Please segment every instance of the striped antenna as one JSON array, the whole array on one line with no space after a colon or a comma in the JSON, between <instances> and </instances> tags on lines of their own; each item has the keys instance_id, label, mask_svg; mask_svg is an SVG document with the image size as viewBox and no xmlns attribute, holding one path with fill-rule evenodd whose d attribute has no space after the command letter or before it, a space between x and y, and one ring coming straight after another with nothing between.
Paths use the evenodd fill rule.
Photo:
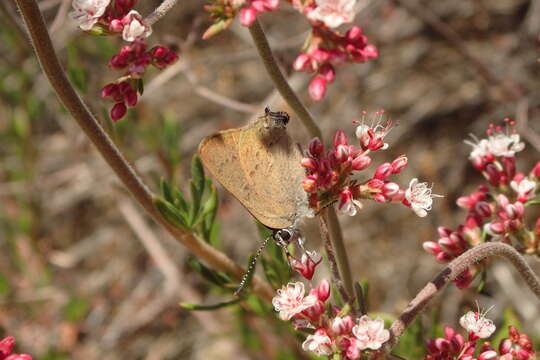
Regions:
<instances>
[{"instance_id":1,"label":"striped antenna","mask_svg":"<svg viewBox=\"0 0 540 360\"><path fill-rule=\"evenodd\" d=\"M268 236L263 242L261 246L260 246L255 254L252 258L249 264L246 272L242 278L238 287L233 294L238 297L244 289L248 282L252 278L256 265L257 261L268 242L274 236Z\"/></svg>"}]
</instances>

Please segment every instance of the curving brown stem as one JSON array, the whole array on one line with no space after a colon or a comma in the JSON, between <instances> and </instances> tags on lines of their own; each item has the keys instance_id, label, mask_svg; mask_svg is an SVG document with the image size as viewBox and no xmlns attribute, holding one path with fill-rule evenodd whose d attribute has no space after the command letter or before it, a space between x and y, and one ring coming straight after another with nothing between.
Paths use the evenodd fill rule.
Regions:
<instances>
[{"instance_id":1,"label":"curving brown stem","mask_svg":"<svg viewBox=\"0 0 540 360\"><path fill-rule=\"evenodd\" d=\"M275 86L283 98L300 119L311 137L317 137L323 141L322 132L305 106L300 100L297 95L292 89L281 72L274 57L265 34L258 20L256 20L249 28L250 33L257 48L258 52L269 75ZM345 250L344 241L341 228L335 211L332 207L329 211L327 219L331 235L331 243L337 259L337 263L343 284L350 295L353 294L353 285L351 272L348 257Z\"/></svg>"},{"instance_id":2,"label":"curving brown stem","mask_svg":"<svg viewBox=\"0 0 540 360\"><path fill-rule=\"evenodd\" d=\"M149 25L150 26L152 25L160 19L177 4L177 0L164 0L152 13L145 18L145 24Z\"/></svg>"},{"instance_id":3,"label":"curving brown stem","mask_svg":"<svg viewBox=\"0 0 540 360\"><path fill-rule=\"evenodd\" d=\"M300 119L308 131L311 137L317 137L322 140L323 139L322 134L320 129L307 109L290 86L280 70L274 57L265 34L258 20L254 20L256 21L248 28L268 74L282 97Z\"/></svg>"},{"instance_id":4,"label":"curving brown stem","mask_svg":"<svg viewBox=\"0 0 540 360\"><path fill-rule=\"evenodd\" d=\"M43 19L35 0L14 0L19 8L24 20L30 37L31 43L42 68L61 102L71 114L111 168L135 199L152 217L156 221L165 227L169 233L183 244L194 254L212 268L232 274L236 279L240 280L245 270L224 254L207 244L192 233L176 228L168 223L161 215L153 205L154 196L136 173L80 98L66 76L55 53ZM259 296L267 300L271 299L274 293L271 287L259 278L253 278L253 291Z\"/></svg>"},{"instance_id":5,"label":"curving brown stem","mask_svg":"<svg viewBox=\"0 0 540 360\"><path fill-rule=\"evenodd\" d=\"M337 287L343 301L351 306L352 311L355 311L356 308L353 303L352 293L346 289L344 282L341 276L335 256L333 244L331 243L329 231L328 220L328 208L326 208L321 210L319 217L319 225L322 238L329 263L333 281Z\"/></svg>"},{"instance_id":6,"label":"curving brown stem","mask_svg":"<svg viewBox=\"0 0 540 360\"><path fill-rule=\"evenodd\" d=\"M470 266L488 258L496 257L502 257L510 262L516 269L539 300L540 300L540 280L527 263L521 254L512 247L506 244L498 242L491 242L479 245L469 250L454 260L420 291L390 328L391 339L385 344L384 349L385 353L390 352L393 347L398 343L400 337L408 327L438 292L443 289L447 283L454 280L464 271Z\"/></svg>"}]
</instances>

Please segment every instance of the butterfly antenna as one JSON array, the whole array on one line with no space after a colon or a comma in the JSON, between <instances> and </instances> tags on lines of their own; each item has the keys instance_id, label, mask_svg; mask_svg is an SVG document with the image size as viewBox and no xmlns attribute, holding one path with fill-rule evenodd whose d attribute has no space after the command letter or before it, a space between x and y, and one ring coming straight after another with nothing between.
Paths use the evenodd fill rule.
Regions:
<instances>
[{"instance_id":1,"label":"butterfly antenna","mask_svg":"<svg viewBox=\"0 0 540 360\"><path fill-rule=\"evenodd\" d=\"M248 282L252 277L259 257L271 238L273 237L269 235L263 242L254 255L252 256L246 272L243 276L237 289L235 290L234 295L239 296L246 286Z\"/></svg>"}]
</instances>

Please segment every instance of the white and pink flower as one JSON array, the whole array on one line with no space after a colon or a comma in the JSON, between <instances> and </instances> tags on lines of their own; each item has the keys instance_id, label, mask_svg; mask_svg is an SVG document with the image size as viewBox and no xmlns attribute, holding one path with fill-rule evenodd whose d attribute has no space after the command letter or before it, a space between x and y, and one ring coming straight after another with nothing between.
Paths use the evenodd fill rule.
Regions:
<instances>
[{"instance_id":1,"label":"white and pink flower","mask_svg":"<svg viewBox=\"0 0 540 360\"><path fill-rule=\"evenodd\" d=\"M537 185L535 181L528 180L527 178L523 178L520 182L514 180L509 183L511 187L517 194L518 200L524 202L526 201L533 195Z\"/></svg>"},{"instance_id":2,"label":"white and pink flower","mask_svg":"<svg viewBox=\"0 0 540 360\"><path fill-rule=\"evenodd\" d=\"M135 10L131 10L121 21L124 25L122 32L122 37L125 41L132 42L139 38L145 38L149 36L152 32L151 27L145 24L143 20L141 15Z\"/></svg>"},{"instance_id":3,"label":"white and pink flower","mask_svg":"<svg viewBox=\"0 0 540 360\"><path fill-rule=\"evenodd\" d=\"M487 338L497 329L491 320L486 318L484 314L477 312L470 311L464 315L460 319L460 325L464 328L469 332L480 338Z\"/></svg>"},{"instance_id":4,"label":"white and pink flower","mask_svg":"<svg viewBox=\"0 0 540 360\"><path fill-rule=\"evenodd\" d=\"M430 209L431 210L434 197L443 197L440 195L432 194L432 188L427 186L429 185L426 182L420 183L416 177L410 181L409 186L405 193L405 198L404 203L408 206L414 211L417 216L421 217L425 217Z\"/></svg>"},{"instance_id":5,"label":"white and pink flower","mask_svg":"<svg viewBox=\"0 0 540 360\"><path fill-rule=\"evenodd\" d=\"M87 31L91 30L94 25L98 22L100 17L104 14L106 9L110 2L110 0L74 0L72 4L73 10L70 15L78 24L78 25L82 30Z\"/></svg>"},{"instance_id":6,"label":"white and pink flower","mask_svg":"<svg viewBox=\"0 0 540 360\"><path fill-rule=\"evenodd\" d=\"M356 3L356 0L316 0L317 7L307 15L312 20L318 20L332 28L338 27L344 23L348 23L352 22L355 16L354 7Z\"/></svg>"},{"instance_id":7,"label":"white and pink flower","mask_svg":"<svg viewBox=\"0 0 540 360\"><path fill-rule=\"evenodd\" d=\"M289 283L281 289L277 289L277 295L272 300L275 311L279 312L279 315L282 320L289 320L297 314L310 307L316 304L318 300L317 296L311 294L305 297L305 290L303 282L297 282L295 283Z\"/></svg>"},{"instance_id":8,"label":"white and pink flower","mask_svg":"<svg viewBox=\"0 0 540 360\"><path fill-rule=\"evenodd\" d=\"M303 350L307 351L312 352L319 356L330 355L334 353L331 338L327 334L324 329L318 329L313 335L309 335L303 343L302 346Z\"/></svg>"},{"instance_id":9,"label":"white and pink flower","mask_svg":"<svg viewBox=\"0 0 540 360\"><path fill-rule=\"evenodd\" d=\"M364 315L358 320L358 324L353 327L352 331L356 339L356 345L361 350L371 349L372 350L377 350L381 348L382 344L389 340L390 334L388 330L384 328L384 322L380 317L373 320L366 315Z\"/></svg>"},{"instance_id":10,"label":"white and pink flower","mask_svg":"<svg viewBox=\"0 0 540 360\"><path fill-rule=\"evenodd\" d=\"M350 216L355 216L357 212L357 209L361 209L362 205L360 201L353 198L353 194L349 188L350 187L346 187L340 192L339 197L338 206L338 210L343 213Z\"/></svg>"}]
</instances>

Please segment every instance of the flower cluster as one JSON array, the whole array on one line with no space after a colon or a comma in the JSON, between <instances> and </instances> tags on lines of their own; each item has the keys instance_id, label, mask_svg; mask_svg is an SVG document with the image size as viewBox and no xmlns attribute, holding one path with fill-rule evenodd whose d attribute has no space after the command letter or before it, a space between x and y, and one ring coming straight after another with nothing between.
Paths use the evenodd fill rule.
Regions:
<instances>
[{"instance_id":1,"label":"flower cluster","mask_svg":"<svg viewBox=\"0 0 540 360\"><path fill-rule=\"evenodd\" d=\"M509 325L509 337L501 341L499 345L498 351L493 348L490 342L484 342L479 345L479 339L485 339L491 336L496 329L492 321L484 317L486 315L471 311L466 314L460 319L460 324L469 332L467 341L462 335L458 333L451 327L444 327L444 338L428 339L427 344L428 353L423 360L490 360L494 359L501 360L511 360L516 359L525 360L534 359L534 354L533 345L529 337L525 334L520 334L515 327Z\"/></svg>"},{"instance_id":2,"label":"flower cluster","mask_svg":"<svg viewBox=\"0 0 540 360\"><path fill-rule=\"evenodd\" d=\"M526 206L535 203L538 199L540 172L540 161L527 174L516 170L516 153L524 149L524 143L520 141L520 136L513 131L514 121L505 118L506 128L490 125L487 132L487 138L467 143L473 147L469 157L475 169L483 175L486 181L470 194L459 198L456 204L468 212L465 221L456 231L443 227L439 227L439 241L430 241L423 244L424 249L434 255L439 262L447 263L469 249L485 241L501 241L514 246L519 251L526 254L539 254L540 234L540 219L530 228L525 220ZM468 286L483 264L465 270L456 281L456 285L461 288Z\"/></svg>"},{"instance_id":3,"label":"flower cluster","mask_svg":"<svg viewBox=\"0 0 540 360\"><path fill-rule=\"evenodd\" d=\"M330 284L325 279L306 296L303 282L290 283L277 291L277 295L273 298L272 303L282 320L291 320L296 328L312 332L302 344L302 348L319 356L337 354L341 354L343 359L359 359L361 355L373 353L380 349L383 343L389 339L389 331L385 329L383 320L379 318L373 320L365 314L355 321L350 315L346 314L346 310L331 306L328 302L330 295Z\"/></svg>"},{"instance_id":4,"label":"flower cluster","mask_svg":"<svg viewBox=\"0 0 540 360\"><path fill-rule=\"evenodd\" d=\"M13 354L12 352L15 345L15 339L10 336L0 340L0 360L32 360L32 356L25 354Z\"/></svg>"},{"instance_id":5,"label":"flower cluster","mask_svg":"<svg viewBox=\"0 0 540 360\"><path fill-rule=\"evenodd\" d=\"M398 202L410 208L420 217L426 216L432 205L432 199L438 195L432 194L431 189L426 183L421 183L416 179L411 180L407 189L401 189L398 184L389 180L392 175L400 173L406 166L408 161L406 156L400 156L393 161L379 165L369 179L361 182L353 178L356 173L367 169L372 161L368 154L374 151L386 149L389 145L384 142L384 138L390 129L392 124L370 126L365 125L365 115L356 130L358 145L350 145L347 137L342 130L337 131L334 137L333 146L330 150L326 150L320 140L316 138L310 142L307 153L301 161L302 166L306 169L307 175L303 182L304 189L309 195L310 206L317 211L337 201L338 210L351 216L355 215L362 206L360 199L370 199L379 202ZM377 120L381 120L384 111L380 111L375 114Z\"/></svg>"},{"instance_id":6,"label":"flower cluster","mask_svg":"<svg viewBox=\"0 0 540 360\"><path fill-rule=\"evenodd\" d=\"M76 20L80 28L93 34L106 35L112 35L121 34L123 39L131 44L122 47L117 55L113 56L108 65L115 70L124 71L123 75L113 82L106 85L102 90L102 97L111 99L115 104L110 111L111 120L116 121L125 116L128 106L135 106L142 89L142 77L149 65L162 69L178 60L178 55L165 46L156 46L148 51L145 40L152 32L151 28L134 8L137 0L73 0L71 16Z\"/></svg>"},{"instance_id":7,"label":"flower cluster","mask_svg":"<svg viewBox=\"0 0 540 360\"><path fill-rule=\"evenodd\" d=\"M354 26L343 34L335 29L343 24L352 22L355 15L354 8L357 0L290 0L291 5L306 17L312 28L303 50L297 57L293 64L294 69L298 71L305 71L313 75L309 87L309 93L312 99L318 101L324 98L327 89L327 85L333 82L335 77L335 66L347 63L362 63L378 57L377 47L368 43L367 37L363 33L360 27ZM280 4L280 0L213 0L211 5L205 6L213 23L204 34L202 38L208 38L220 32L230 25L237 14L242 25L251 26L260 13L276 10Z\"/></svg>"}]
</instances>

